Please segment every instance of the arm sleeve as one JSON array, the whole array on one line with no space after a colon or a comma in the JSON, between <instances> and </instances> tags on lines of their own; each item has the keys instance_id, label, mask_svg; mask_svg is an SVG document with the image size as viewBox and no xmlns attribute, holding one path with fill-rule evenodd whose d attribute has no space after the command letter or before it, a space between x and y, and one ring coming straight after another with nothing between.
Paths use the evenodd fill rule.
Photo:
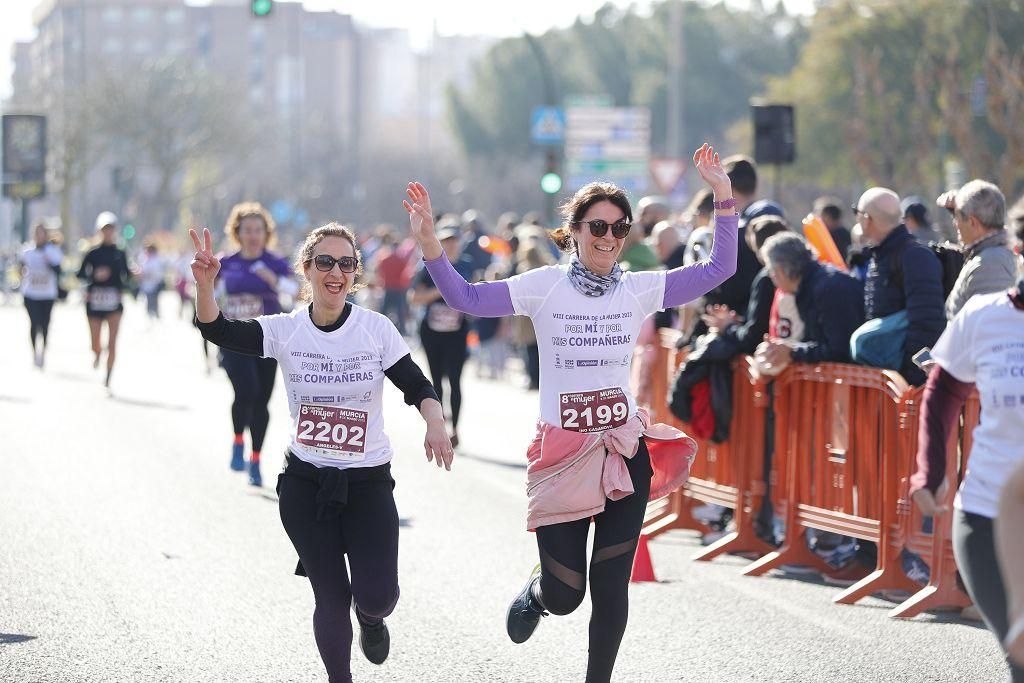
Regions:
<instances>
[{"instance_id":1,"label":"arm sleeve","mask_svg":"<svg viewBox=\"0 0 1024 683\"><path fill-rule=\"evenodd\" d=\"M264 356L264 333L260 324L256 319L240 320L227 320L222 313L211 323L205 323L195 320L197 326L204 338L222 348L251 356Z\"/></svg>"},{"instance_id":2,"label":"arm sleeve","mask_svg":"<svg viewBox=\"0 0 1024 683\"><path fill-rule=\"evenodd\" d=\"M709 260L670 270L667 275L663 304L664 308L679 306L704 294L725 282L737 271L738 229L738 215L734 214L729 216L716 216L713 243Z\"/></svg>"},{"instance_id":3,"label":"arm sleeve","mask_svg":"<svg viewBox=\"0 0 1024 683\"><path fill-rule=\"evenodd\" d=\"M385 375L403 394L405 403L419 408L423 400L430 398L438 400L438 396L429 380L425 377L420 368L412 359L410 354L406 354L391 366L384 370Z\"/></svg>"},{"instance_id":4,"label":"arm sleeve","mask_svg":"<svg viewBox=\"0 0 1024 683\"><path fill-rule=\"evenodd\" d=\"M502 281L492 281L469 284L454 268L443 254L436 259L424 262L426 268L448 306L461 312L480 317L500 317L515 314L507 282Z\"/></svg>"},{"instance_id":5,"label":"arm sleeve","mask_svg":"<svg viewBox=\"0 0 1024 683\"><path fill-rule=\"evenodd\" d=\"M903 260L903 284L908 323L901 374L912 384L919 385L924 382L925 375L910 359L920 348L933 346L942 332L946 323L942 285L941 266L936 256L925 248L905 248L901 256Z\"/></svg>"},{"instance_id":6,"label":"arm sleeve","mask_svg":"<svg viewBox=\"0 0 1024 683\"><path fill-rule=\"evenodd\" d=\"M81 280L88 280L89 274L91 267L91 259L88 253L83 259L79 269L77 272L76 277Z\"/></svg>"},{"instance_id":7,"label":"arm sleeve","mask_svg":"<svg viewBox=\"0 0 1024 683\"><path fill-rule=\"evenodd\" d=\"M971 391L973 384L959 381L939 364L932 369L925 386L918 432L917 470L910 480L910 493L925 488L934 494L942 483L946 473L947 446L952 430L958 426L958 417Z\"/></svg>"}]
</instances>

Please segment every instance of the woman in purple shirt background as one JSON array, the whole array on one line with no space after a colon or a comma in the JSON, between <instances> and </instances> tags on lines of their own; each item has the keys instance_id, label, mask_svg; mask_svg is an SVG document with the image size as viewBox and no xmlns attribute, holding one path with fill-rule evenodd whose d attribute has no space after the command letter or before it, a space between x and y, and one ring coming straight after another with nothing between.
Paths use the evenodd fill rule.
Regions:
<instances>
[{"instance_id":1,"label":"woman in purple shirt background","mask_svg":"<svg viewBox=\"0 0 1024 683\"><path fill-rule=\"evenodd\" d=\"M217 292L225 317L232 319L248 319L281 312L279 294L298 294L298 285L292 277L289 261L267 250L274 238L275 224L268 211L258 202L246 202L234 205L225 227L225 232L231 241L240 247L238 251L221 259L222 266L218 277ZM277 367L276 360L248 356L222 348L219 360L233 385L234 395L231 411L234 435L230 468L237 471L245 470L244 449L244 431L248 427L251 441L251 453L249 465L249 484L261 487L260 456L269 421L268 404L273 391Z\"/></svg>"},{"instance_id":2,"label":"woman in purple shirt background","mask_svg":"<svg viewBox=\"0 0 1024 683\"><path fill-rule=\"evenodd\" d=\"M632 211L625 191L609 183L592 183L582 188L561 208L566 223L551 235L561 249L572 255L569 264L541 267L510 279L469 284L449 263L434 231L429 195L420 183L409 183L405 207L410 215L411 233L419 243L428 272L450 308L480 317L529 316L537 332L541 366L540 384L541 422L575 432L597 432L622 426L629 420L638 419L636 402L629 390L629 363L641 322L655 311L684 304L726 281L736 271L738 222L731 183L713 149L705 144L694 155L695 168L715 192L716 226L710 260L668 271L623 273L617 261L631 227ZM627 619L630 572L650 490L652 470L646 445L641 437L635 456L625 461L634 492L616 500L605 499L603 510L593 515L595 534L589 566L592 607L587 683L609 682ZM512 642L521 643L530 637L544 614L570 614L583 600L588 569L587 542L592 515L588 511L582 518L536 527L540 564L508 609L506 627Z\"/></svg>"}]
</instances>

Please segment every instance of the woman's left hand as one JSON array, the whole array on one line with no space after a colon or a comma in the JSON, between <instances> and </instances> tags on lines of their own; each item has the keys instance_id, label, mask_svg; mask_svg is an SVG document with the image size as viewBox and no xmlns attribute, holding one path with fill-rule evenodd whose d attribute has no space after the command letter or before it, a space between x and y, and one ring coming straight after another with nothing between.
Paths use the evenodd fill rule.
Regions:
<instances>
[{"instance_id":1,"label":"woman's left hand","mask_svg":"<svg viewBox=\"0 0 1024 683\"><path fill-rule=\"evenodd\" d=\"M454 453L453 447L443 420L428 422L424 444L427 461L433 460L438 466L450 471Z\"/></svg>"},{"instance_id":2,"label":"woman's left hand","mask_svg":"<svg viewBox=\"0 0 1024 683\"><path fill-rule=\"evenodd\" d=\"M705 143L694 152L693 161L698 172L704 180L711 188L717 197L731 196L732 192L731 181L722 166L718 155L709 144Z\"/></svg>"}]
</instances>

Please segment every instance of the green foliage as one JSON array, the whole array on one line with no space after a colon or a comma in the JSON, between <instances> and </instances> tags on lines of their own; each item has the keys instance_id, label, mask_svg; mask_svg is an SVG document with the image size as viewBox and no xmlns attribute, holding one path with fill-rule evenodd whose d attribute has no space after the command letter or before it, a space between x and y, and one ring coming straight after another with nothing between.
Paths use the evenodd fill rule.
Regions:
<instances>
[{"instance_id":1,"label":"green foliage","mask_svg":"<svg viewBox=\"0 0 1024 683\"><path fill-rule=\"evenodd\" d=\"M778 7L770 13L757 9L745 12L728 9L723 3L710 6L686 2L681 36L684 56L682 87L684 105L683 149L697 147L703 140L722 140L727 129L736 119L749 116L748 99L761 93L766 77L788 73L796 62L797 51L807 36L802 26ZM673 0L654 5L651 17L605 4L588 23L580 20L567 29L550 31L536 39L552 69L558 99L579 94L608 95L617 106L649 106L652 111L652 146L656 154L667 154L668 46L671 40L670 4ZM465 93L451 88L447 93L450 122L463 149L469 157L510 156L524 158L537 151L530 143L528 126L532 109L547 103L539 63L524 37L500 42L477 64L473 86Z\"/></svg>"}]
</instances>

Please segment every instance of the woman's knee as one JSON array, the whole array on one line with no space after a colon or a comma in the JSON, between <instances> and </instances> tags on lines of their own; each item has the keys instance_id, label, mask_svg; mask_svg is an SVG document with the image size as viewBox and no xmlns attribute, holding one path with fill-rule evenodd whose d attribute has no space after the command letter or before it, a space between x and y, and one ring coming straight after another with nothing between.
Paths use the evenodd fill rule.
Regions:
<instances>
[{"instance_id":1,"label":"woman's knee","mask_svg":"<svg viewBox=\"0 0 1024 683\"><path fill-rule=\"evenodd\" d=\"M400 591L397 584L378 586L363 590L353 585L353 596L360 612L365 615L372 618L383 618L388 616L394 611L400 596Z\"/></svg>"},{"instance_id":2,"label":"woman's knee","mask_svg":"<svg viewBox=\"0 0 1024 683\"><path fill-rule=\"evenodd\" d=\"M549 612L556 615L567 615L573 612L581 605L584 598L584 591L575 589L556 582L557 580L546 582L542 578L541 585L541 600L545 609Z\"/></svg>"}]
</instances>

